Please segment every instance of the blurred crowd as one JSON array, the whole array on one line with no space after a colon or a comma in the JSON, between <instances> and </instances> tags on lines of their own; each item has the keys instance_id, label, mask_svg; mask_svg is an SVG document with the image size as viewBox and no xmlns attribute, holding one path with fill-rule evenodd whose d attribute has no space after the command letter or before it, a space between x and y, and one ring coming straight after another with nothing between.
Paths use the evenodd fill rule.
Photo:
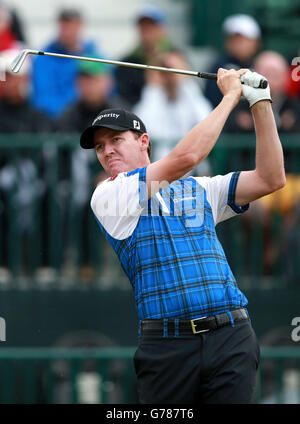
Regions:
<instances>
[{"instance_id":1,"label":"blurred crowd","mask_svg":"<svg viewBox=\"0 0 300 424\"><path fill-rule=\"evenodd\" d=\"M28 57L20 72L14 75L9 66L19 51L28 47L21 17L5 3L0 2L0 71L2 76L0 84L0 134L33 133L43 134L80 133L89 125L101 110L112 107L120 107L132 110L145 122L150 137L154 140L153 161L165 156L192 127L205 118L222 98L215 81L207 80L203 87L196 78L175 74L106 65L100 63L39 56ZM280 133L300 133L300 82L294 79L296 66L288 63L289 59L274 51L265 51L260 27L254 17L239 14L226 17L222 27L224 44L222 51L216 53L215 62L205 71L216 73L219 66L227 69L249 68L266 76L269 82L273 101L272 106ZM25 235L34 223L34 214L30 212L30 206L39 195L44 213L41 226L45 240L48 236L47 214L51 200L48 194L46 176L48 152L42 148L41 169L37 169L37 165L25 151L20 153L20 157L13 164L7 152L1 148L0 153L0 266L2 270L9 268L8 238L9 194L13 187L16 209L24 211L19 218ZM147 5L142 7L135 19L138 42L122 57L110 59L184 69L190 68L185 51L174 43L169 34L167 14L157 6ZM88 235L85 230L88 218L92 176L91 171L97 160L92 151L84 151L78 147L73 149L60 149L56 156L62 165L59 177L60 207L67 223L70 198L74 207L86 210L79 228L85 253L84 262L89 266L90 258ZM274 245L270 239L269 216L274 210L282 214L287 230L298 218L295 212L300 193L300 179L290 165L292 158L289 152L286 157L287 185L284 189L257 202L252 213L261 219L265 233L264 239L266 255L264 272L269 273L276 256ZM68 8L60 11L57 17L56 32L46 45L40 46L40 50L65 54L106 58L105 54L94 40L88 40L83 37L83 30L87 23L79 10ZM246 101L242 99L225 124L224 132L238 134L253 133L253 120ZM207 158L196 171L197 175L211 175L213 171ZM45 253L42 266L47 267L49 259ZM92 183L101 178L101 169L98 165L99 175ZM69 230L64 228L66 241ZM247 155L243 159L247 163Z\"/></svg>"}]
</instances>

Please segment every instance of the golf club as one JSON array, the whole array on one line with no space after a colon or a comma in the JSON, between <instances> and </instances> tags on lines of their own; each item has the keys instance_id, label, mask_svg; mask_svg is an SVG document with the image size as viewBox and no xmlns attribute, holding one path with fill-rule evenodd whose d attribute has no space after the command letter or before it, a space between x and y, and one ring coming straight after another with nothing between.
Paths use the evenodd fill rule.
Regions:
<instances>
[{"instance_id":1,"label":"golf club","mask_svg":"<svg viewBox=\"0 0 300 424\"><path fill-rule=\"evenodd\" d=\"M13 61L10 66L12 71L16 73L20 70L27 56L31 54L38 55L52 56L57 57L73 59L96 62L113 65L120 66L160 71L164 72L168 72L186 75L195 76L201 78L217 80L217 74L178 69L163 67L140 64L124 62L113 60L101 59L97 58L77 56L64 54L45 52L37 50L25 49L19 53ZM266 88L268 85L268 81L264 79L261 79L260 84L258 88Z\"/></svg>"}]
</instances>

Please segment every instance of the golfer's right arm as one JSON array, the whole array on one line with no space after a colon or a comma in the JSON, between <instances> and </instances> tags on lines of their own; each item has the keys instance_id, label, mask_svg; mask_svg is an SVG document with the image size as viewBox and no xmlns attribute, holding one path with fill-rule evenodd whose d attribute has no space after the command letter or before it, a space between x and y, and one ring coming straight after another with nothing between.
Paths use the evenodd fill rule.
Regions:
<instances>
[{"instance_id":1,"label":"golfer's right arm","mask_svg":"<svg viewBox=\"0 0 300 424\"><path fill-rule=\"evenodd\" d=\"M246 70L235 71L233 70L227 71L223 69L219 69L218 74L218 85L223 94L223 99L215 109L202 121L191 130L187 134L166 157L150 164L147 169L147 182L149 198L160 188L182 177L206 158L214 146L230 113L239 101L241 95L242 89L240 77Z\"/></svg>"}]
</instances>

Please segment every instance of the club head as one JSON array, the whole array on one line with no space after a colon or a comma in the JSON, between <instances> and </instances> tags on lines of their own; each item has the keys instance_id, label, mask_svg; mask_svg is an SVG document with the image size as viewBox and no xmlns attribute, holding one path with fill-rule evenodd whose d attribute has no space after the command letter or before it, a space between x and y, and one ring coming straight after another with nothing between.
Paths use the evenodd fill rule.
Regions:
<instances>
[{"instance_id":1,"label":"club head","mask_svg":"<svg viewBox=\"0 0 300 424\"><path fill-rule=\"evenodd\" d=\"M39 54L39 52L40 51L36 50L25 49L21 51L12 62L10 65L11 70L15 73L18 73L24 63L24 62L26 58L29 54Z\"/></svg>"}]
</instances>

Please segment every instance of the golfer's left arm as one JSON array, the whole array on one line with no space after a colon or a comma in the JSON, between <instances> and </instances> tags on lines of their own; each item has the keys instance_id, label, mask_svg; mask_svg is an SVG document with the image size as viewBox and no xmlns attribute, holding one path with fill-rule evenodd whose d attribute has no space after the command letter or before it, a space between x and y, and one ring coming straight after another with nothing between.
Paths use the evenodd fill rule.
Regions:
<instances>
[{"instance_id":1,"label":"golfer's left arm","mask_svg":"<svg viewBox=\"0 0 300 424\"><path fill-rule=\"evenodd\" d=\"M270 100L263 100L254 104L251 108L255 126L256 136L256 165L255 170L249 171L244 171L240 174L236 190L235 203L240 206L244 205L261 197L283 188L286 182L284 166L283 150L281 145L271 105Z\"/></svg>"}]
</instances>

